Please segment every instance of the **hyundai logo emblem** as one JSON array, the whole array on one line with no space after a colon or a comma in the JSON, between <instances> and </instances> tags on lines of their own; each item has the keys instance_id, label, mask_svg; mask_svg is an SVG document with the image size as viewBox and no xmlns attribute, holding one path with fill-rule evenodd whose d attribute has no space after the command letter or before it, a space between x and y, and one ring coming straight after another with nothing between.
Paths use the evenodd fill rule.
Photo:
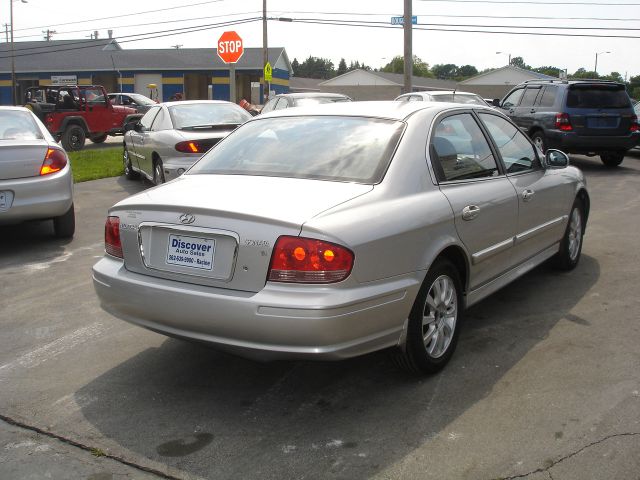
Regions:
<instances>
[{"instance_id":1,"label":"hyundai logo emblem","mask_svg":"<svg viewBox=\"0 0 640 480\"><path fill-rule=\"evenodd\" d=\"M183 213L185 214L180 215L179 219L182 224L190 224L194 222L195 220L195 216L191 214Z\"/></svg>"}]
</instances>

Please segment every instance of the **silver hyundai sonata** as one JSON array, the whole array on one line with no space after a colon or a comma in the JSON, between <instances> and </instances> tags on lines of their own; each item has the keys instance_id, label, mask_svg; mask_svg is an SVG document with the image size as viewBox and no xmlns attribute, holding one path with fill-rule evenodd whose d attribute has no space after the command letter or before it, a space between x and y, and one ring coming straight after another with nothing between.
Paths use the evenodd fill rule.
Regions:
<instances>
[{"instance_id":1,"label":"silver hyundai sonata","mask_svg":"<svg viewBox=\"0 0 640 480\"><path fill-rule=\"evenodd\" d=\"M356 102L287 110L254 118L223 140L176 181L127 198L110 209L105 227L106 255L93 268L94 285L104 309L122 319L164 334L207 343L254 358L296 358L341 359L391 347L396 363L414 372L435 372L446 364L455 349L463 310L550 258L562 269L572 269L579 261L590 202L582 172L568 165L568 156L552 149L543 157L524 134L502 114L488 107L422 102Z\"/></svg>"},{"instance_id":2,"label":"silver hyundai sonata","mask_svg":"<svg viewBox=\"0 0 640 480\"><path fill-rule=\"evenodd\" d=\"M73 198L73 180L69 160L65 151L58 145L42 123L30 110L22 107L0 107L0 224L12 224L30 220L53 219L53 223L55 235L62 238L72 237L75 231L75 220Z\"/></svg>"}]
</instances>

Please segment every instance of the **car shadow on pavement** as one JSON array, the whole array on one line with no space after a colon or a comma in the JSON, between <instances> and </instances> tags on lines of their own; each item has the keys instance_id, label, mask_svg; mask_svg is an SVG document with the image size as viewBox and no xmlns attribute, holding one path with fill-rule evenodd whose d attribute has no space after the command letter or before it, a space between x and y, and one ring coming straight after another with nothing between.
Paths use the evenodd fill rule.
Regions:
<instances>
[{"instance_id":1,"label":"car shadow on pavement","mask_svg":"<svg viewBox=\"0 0 640 480\"><path fill-rule=\"evenodd\" d=\"M589 322L569 313L598 280L601 271L597 260L583 255L579 266L571 273L559 273L544 264L469 310L458 348L450 364L438 375L420 378L394 369L384 351L340 362L293 362L257 363L177 340L168 339L158 348L148 348L92 381L75 393L85 419L112 444L120 445L129 456L134 452L138 462L171 467L189 474L213 478L366 478L379 473L431 440L448 437L446 426L492 392L498 382L562 321L570 321L589 329ZM87 398L94 399L89 403L80 401Z\"/></svg>"},{"instance_id":2,"label":"car shadow on pavement","mask_svg":"<svg viewBox=\"0 0 640 480\"><path fill-rule=\"evenodd\" d=\"M604 166L599 157L575 156L570 156L570 164L578 168L591 177L595 176L602 177L613 177L621 175L640 175L640 171L636 168L631 168L631 165L640 165L637 158L627 155L623 161L622 164L617 167L611 168Z\"/></svg>"},{"instance_id":3,"label":"car shadow on pavement","mask_svg":"<svg viewBox=\"0 0 640 480\"><path fill-rule=\"evenodd\" d=\"M56 238L54 234L53 222L48 220L23 222L19 224L0 226L0 267L24 264L26 258L28 262L40 261L57 257L63 254L67 245L71 243L73 239L64 239Z\"/></svg>"}]
</instances>

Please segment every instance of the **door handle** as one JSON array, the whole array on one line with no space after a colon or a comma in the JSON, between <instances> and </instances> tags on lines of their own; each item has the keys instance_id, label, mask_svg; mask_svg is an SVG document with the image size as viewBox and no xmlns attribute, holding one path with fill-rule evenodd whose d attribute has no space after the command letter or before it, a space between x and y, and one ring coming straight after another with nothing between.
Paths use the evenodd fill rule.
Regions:
<instances>
[{"instance_id":1,"label":"door handle","mask_svg":"<svg viewBox=\"0 0 640 480\"><path fill-rule=\"evenodd\" d=\"M536 111L535 107L534 109L533 107L530 111L530 113L535 113Z\"/></svg>"},{"instance_id":2,"label":"door handle","mask_svg":"<svg viewBox=\"0 0 640 480\"><path fill-rule=\"evenodd\" d=\"M514 109L510 109L509 112L511 114L513 114L515 110Z\"/></svg>"},{"instance_id":3,"label":"door handle","mask_svg":"<svg viewBox=\"0 0 640 480\"><path fill-rule=\"evenodd\" d=\"M530 201L533 197L535 193L533 190L527 189L522 192L522 197L524 202Z\"/></svg>"},{"instance_id":4,"label":"door handle","mask_svg":"<svg viewBox=\"0 0 640 480\"><path fill-rule=\"evenodd\" d=\"M479 207L475 205L469 205L465 207L464 207L462 211L462 219L465 220L472 220L476 218L479 214L480 212L480 207Z\"/></svg>"}]
</instances>

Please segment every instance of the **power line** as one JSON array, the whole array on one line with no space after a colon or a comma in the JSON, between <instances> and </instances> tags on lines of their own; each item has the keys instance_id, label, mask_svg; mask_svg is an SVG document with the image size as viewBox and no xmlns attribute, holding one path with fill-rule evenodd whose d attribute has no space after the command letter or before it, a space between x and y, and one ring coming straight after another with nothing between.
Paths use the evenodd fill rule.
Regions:
<instances>
[{"instance_id":1,"label":"power line","mask_svg":"<svg viewBox=\"0 0 640 480\"><path fill-rule=\"evenodd\" d=\"M250 11L248 12L241 12L229 14L210 16L201 17L194 19L194 18L175 20L160 21L154 22L149 22L134 24L121 25L106 27L99 27L100 30L110 29L114 30L117 28L124 29L134 27L157 25L165 24L169 23L173 24L177 23L199 21L207 19L224 18L233 16L248 15L259 13L262 11ZM57 32L58 35L62 34L79 33L97 29L94 27L88 27L80 30L64 31ZM13 37L16 38L30 38L40 35L25 35Z\"/></svg>"},{"instance_id":2,"label":"power line","mask_svg":"<svg viewBox=\"0 0 640 480\"><path fill-rule=\"evenodd\" d=\"M519 0L521 1L501 0L417 0L424 2L433 2L456 3L478 3L501 4L525 4L546 5L550 6L559 5L576 5L599 6L607 7L614 6L640 6L638 3L602 3L580 2L555 2L527 1Z\"/></svg>"},{"instance_id":3,"label":"power line","mask_svg":"<svg viewBox=\"0 0 640 480\"><path fill-rule=\"evenodd\" d=\"M195 27L187 27L176 29L154 32L150 32L127 36L122 38L137 37L144 36L144 38L131 38L127 40L118 40L118 43L125 43L152 39L192 33L216 28L243 24L262 20L262 17L254 17L245 19L222 22L221 23ZM44 48L49 48L48 51L25 53L13 55L15 57L30 56L34 55L55 53L69 51L79 50L87 48L93 48L100 45L99 41L93 40L84 40L86 41L71 42L64 45L64 46L81 44L78 46L67 48L47 46L26 48L21 49L22 51ZM11 58L12 55L3 55L0 59ZM92 43L87 46L87 42Z\"/></svg>"},{"instance_id":4,"label":"power line","mask_svg":"<svg viewBox=\"0 0 640 480\"><path fill-rule=\"evenodd\" d=\"M197 6L207 4L222 2L226 0L208 0L202 2L159 9L124 14L106 17L94 18L56 24L33 27L27 27L18 29L14 29L14 32L19 31L31 30L51 27L68 25L103 20L134 16L160 12Z\"/></svg>"}]
</instances>

